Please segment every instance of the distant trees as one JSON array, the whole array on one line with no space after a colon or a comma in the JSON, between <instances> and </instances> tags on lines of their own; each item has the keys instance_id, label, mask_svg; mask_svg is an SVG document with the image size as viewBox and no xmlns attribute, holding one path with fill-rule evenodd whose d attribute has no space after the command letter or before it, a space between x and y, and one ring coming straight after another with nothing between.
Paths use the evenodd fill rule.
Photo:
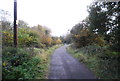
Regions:
<instances>
[{"instance_id":1,"label":"distant trees","mask_svg":"<svg viewBox=\"0 0 120 81\"><path fill-rule=\"evenodd\" d=\"M53 45L60 44L62 42L60 38L58 37L55 38L55 39L51 36L50 32L51 34L51 30L49 28L39 25L31 27L29 27L28 23L22 20L18 20L18 46L22 46L31 47L31 46L33 47L37 47L41 48L48 47ZM1 11L0 16L0 21L2 28L2 43L3 47L6 46L13 46L13 28L12 23L8 20L6 15L9 15L5 13L8 11L1 10L0 13Z\"/></svg>"},{"instance_id":2,"label":"distant trees","mask_svg":"<svg viewBox=\"0 0 120 81\"><path fill-rule=\"evenodd\" d=\"M57 37L53 36L52 39L53 40L52 43L53 45L57 44L61 44L62 43L62 39L59 38L61 37Z\"/></svg>"},{"instance_id":3,"label":"distant trees","mask_svg":"<svg viewBox=\"0 0 120 81\"><path fill-rule=\"evenodd\" d=\"M21 28L28 28L28 23L22 20L18 20L18 27Z\"/></svg>"},{"instance_id":4,"label":"distant trees","mask_svg":"<svg viewBox=\"0 0 120 81\"><path fill-rule=\"evenodd\" d=\"M0 24L2 28L1 27L2 40L3 38L2 43L4 45L8 44L9 46L12 42L13 38L11 37L13 37L12 33L13 35L12 30L12 25L10 21L9 22L10 13L9 12L4 10L0 10ZM3 42L3 40L4 40L4 41Z\"/></svg>"},{"instance_id":5,"label":"distant trees","mask_svg":"<svg viewBox=\"0 0 120 81\"><path fill-rule=\"evenodd\" d=\"M67 34L64 38L64 42L65 44L69 44L72 43L72 38L71 34Z\"/></svg>"},{"instance_id":6,"label":"distant trees","mask_svg":"<svg viewBox=\"0 0 120 81\"><path fill-rule=\"evenodd\" d=\"M11 21L10 23L9 19L11 16L9 12L4 10L1 10L0 8L0 20L2 28L2 30L11 30L12 29L11 25L12 27Z\"/></svg>"}]
</instances>

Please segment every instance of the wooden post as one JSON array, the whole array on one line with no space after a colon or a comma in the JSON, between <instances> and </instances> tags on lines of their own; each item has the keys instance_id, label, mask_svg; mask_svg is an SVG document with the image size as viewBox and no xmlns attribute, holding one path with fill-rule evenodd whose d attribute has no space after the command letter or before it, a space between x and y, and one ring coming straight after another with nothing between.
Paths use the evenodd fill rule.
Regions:
<instances>
[{"instance_id":1,"label":"wooden post","mask_svg":"<svg viewBox=\"0 0 120 81\"><path fill-rule=\"evenodd\" d=\"M14 46L17 47L18 40L17 35L17 0L14 0Z\"/></svg>"}]
</instances>

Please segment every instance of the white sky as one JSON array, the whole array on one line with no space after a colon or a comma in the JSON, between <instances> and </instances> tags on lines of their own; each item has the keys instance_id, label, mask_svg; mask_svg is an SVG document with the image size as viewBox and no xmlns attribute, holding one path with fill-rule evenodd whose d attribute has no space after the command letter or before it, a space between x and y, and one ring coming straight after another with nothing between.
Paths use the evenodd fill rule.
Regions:
<instances>
[{"instance_id":1,"label":"white sky","mask_svg":"<svg viewBox=\"0 0 120 81\"><path fill-rule=\"evenodd\" d=\"M31 26L33 26L39 24L45 26L46 26L51 29L52 33L53 36L57 36L64 35L68 32L68 29L71 29L74 25L78 23L84 19L85 19L88 14L87 9L87 5L88 5L94 0L17 0L18 2L18 20L20 19L25 21ZM14 0L0 0L0 9L3 9L10 12L12 16L13 14L13 4Z\"/></svg>"}]
</instances>

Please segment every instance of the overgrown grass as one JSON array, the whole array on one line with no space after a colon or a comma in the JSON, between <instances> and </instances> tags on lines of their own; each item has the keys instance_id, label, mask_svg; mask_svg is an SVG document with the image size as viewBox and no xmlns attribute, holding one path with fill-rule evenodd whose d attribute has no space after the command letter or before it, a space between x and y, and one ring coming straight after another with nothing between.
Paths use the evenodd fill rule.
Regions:
<instances>
[{"instance_id":1,"label":"overgrown grass","mask_svg":"<svg viewBox=\"0 0 120 81\"><path fill-rule=\"evenodd\" d=\"M118 58L120 57L120 53L118 52L113 52L109 50L105 47L101 47L97 46L93 45L95 46L87 46L79 49L75 49L71 48L71 46L68 47L67 50L71 55L72 53L72 56L76 58L81 62L87 65L87 67L91 69L97 77L97 78L104 79L116 79L120 78L120 72L118 71L119 65Z\"/></svg>"},{"instance_id":2,"label":"overgrown grass","mask_svg":"<svg viewBox=\"0 0 120 81\"><path fill-rule=\"evenodd\" d=\"M55 46L47 48L48 49L32 48L21 48L7 47L3 48L3 54L2 52L3 56L2 54L3 61L2 65L3 65L2 75L3 77L1 78L6 79L21 79L19 80L24 79L47 79L48 68L49 66L50 56L55 49L61 46L59 45L55 45Z\"/></svg>"},{"instance_id":3,"label":"overgrown grass","mask_svg":"<svg viewBox=\"0 0 120 81\"><path fill-rule=\"evenodd\" d=\"M38 76L35 78L40 79L48 79L48 74L50 61L51 58L50 58L53 53L55 49L63 45L55 45L55 46L47 48L48 49L42 49L40 54L39 55L41 59L40 67L41 65L42 67L40 68L42 69L39 74L38 72ZM35 49L38 50L40 49ZM38 53L40 52L39 50Z\"/></svg>"}]
</instances>

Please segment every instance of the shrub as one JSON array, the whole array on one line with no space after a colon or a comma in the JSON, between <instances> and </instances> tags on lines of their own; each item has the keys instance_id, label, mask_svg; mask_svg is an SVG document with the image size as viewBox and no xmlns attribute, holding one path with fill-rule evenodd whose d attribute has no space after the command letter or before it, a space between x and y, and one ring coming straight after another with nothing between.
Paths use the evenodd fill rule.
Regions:
<instances>
[{"instance_id":1,"label":"shrub","mask_svg":"<svg viewBox=\"0 0 120 81\"><path fill-rule=\"evenodd\" d=\"M3 70L2 75L3 73L3 79L22 79L26 78L24 79L28 78L27 79L31 78L35 78L36 72L37 67L35 67L39 64L37 63L40 63L40 58L35 56L36 55L31 56L31 51L29 50L26 51L25 49L27 48L22 49L24 48L22 48L7 47L3 49Z\"/></svg>"},{"instance_id":2,"label":"shrub","mask_svg":"<svg viewBox=\"0 0 120 81\"><path fill-rule=\"evenodd\" d=\"M8 31L2 31L2 45L5 46L11 46L13 43L13 33Z\"/></svg>"}]
</instances>

